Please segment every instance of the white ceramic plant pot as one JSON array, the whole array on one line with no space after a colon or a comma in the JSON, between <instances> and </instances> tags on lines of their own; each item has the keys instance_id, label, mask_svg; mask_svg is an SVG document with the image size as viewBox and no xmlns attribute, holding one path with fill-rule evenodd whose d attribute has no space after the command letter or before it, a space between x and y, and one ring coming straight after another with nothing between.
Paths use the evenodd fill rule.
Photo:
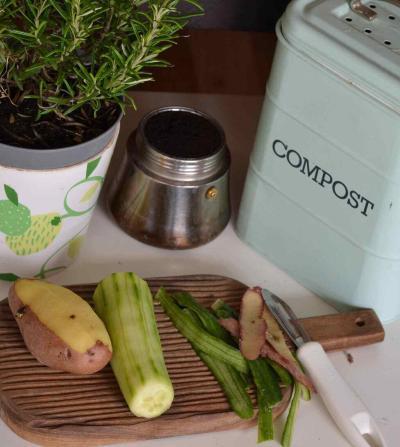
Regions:
<instances>
[{"instance_id":1,"label":"white ceramic plant pot","mask_svg":"<svg viewBox=\"0 0 400 447\"><path fill-rule=\"evenodd\" d=\"M67 268L78 255L104 180L116 142L120 126L118 121L107 131L91 141L75 146L49 150L40 150L14 147L0 144L0 280L10 281L20 276L43 278Z\"/></svg>"}]
</instances>

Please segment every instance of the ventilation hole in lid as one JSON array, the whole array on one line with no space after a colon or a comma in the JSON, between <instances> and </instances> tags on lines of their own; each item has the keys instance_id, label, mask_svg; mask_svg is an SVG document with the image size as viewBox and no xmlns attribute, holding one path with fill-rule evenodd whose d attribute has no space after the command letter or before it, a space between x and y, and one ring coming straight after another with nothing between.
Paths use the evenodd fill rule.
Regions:
<instances>
[{"instance_id":1,"label":"ventilation hole in lid","mask_svg":"<svg viewBox=\"0 0 400 447\"><path fill-rule=\"evenodd\" d=\"M352 18L348 17L345 19L347 22L351 22L354 20Z\"/></svg>"},{"instance_id":2,"label":"ventilation hole in lid","mask_svg":"<svg viewBox=\"0 0 400 447\"><path fill-rule=\"evenodd\" d=\"M364 30L365 33L370 34L372 33L372 30L367 28L367 29Z\"/></svg>"},{"instance_id":3,"label":"ventilation hole in lid","mask_svg":"<svg viewBox=\"0 0 400 447\"><path fill-rule=\"evenodd\" d=\"M396 17L391 15L392 16L387 17L391 20L395 20L396 18Z\"/></svg>"},{"instance_id":4,"label":"ventilation hole in lid","mask_svg":"<svg viewBox=\"0 0 400 447\"><path fill-rule=\"evenodd\" d=\"M386 44L384 45L390 46L392 44L391 41L386 40L384 43Z\"/></svg>"},{"instance_id":5,"label":"ventilation hole in lid","mask_svg":"<svg viewBox=\"0 0 400 447\"><path fill-rule=\"evenodd\" d=\"M372 4L368 6L372 9L376 9L376 5L374 4Z\"/></svg>"}]
</instances>

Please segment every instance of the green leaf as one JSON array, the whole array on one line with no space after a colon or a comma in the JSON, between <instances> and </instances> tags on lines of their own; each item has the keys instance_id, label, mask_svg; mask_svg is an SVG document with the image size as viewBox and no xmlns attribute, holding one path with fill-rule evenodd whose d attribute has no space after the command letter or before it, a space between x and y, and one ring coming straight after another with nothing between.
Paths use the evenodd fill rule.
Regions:
<instances>
[{"instance_id":1,"label":"green leaf","mask_svg":"<svg viewBox=\"0 0 400 447\"><path fill-rule=\"evenodd\" d=\"M0 280L9 282L13 282L20 278L20 277L12 273L0 273Z\"/></svg>"},{"instance_id":2,"label":"green leaf","mask_svg":"<svg viewBox=\"0 0 400 447\"><path fill-rule=\"evenodd\" d=\"M11 29L8 31L10 36L15 37L20 37L23 39L25 39L30 40L30 39L34 40L35 38L35 36L33 34L26 32L18 30L12 29L11 31Z\"/></svg>"},{"instance_id":3,"label":"green leaf","mask_svg":"<svg viewBox=\"0 0 400 447\"><path fill-rule=\"evenodd\" d=\"M34 76L42 70L44 64L40 63L31 66L20 72L19 76L21 80L25 80Z\"/></svg>"},{"instance_id":4,"label":"green leaf","mask_svg":"<svg viewBox=\"0 0 400 447\"><path fill-rule=\"evenodd\" d=\"M4 187L5 193L9 201L10 201L16 206L18 206L19 205L18 196L17 192L12 188L8 185L4 184Z\"/></svg>"},{"instance_id":5,"label":"green leaf","mask_svg":"<svg viewBox=\"0 0 400 447\"><path fill-rule=\"evenodd\" d=\"M51 225L54 226L58 226L61 222L61 217L59 216L55 216L51 221Z\"/></svg>"},{"instance_id":6,"label":"green leaf","mask_svg":"<svg viewBox=\"0 0 400 447\"><path fill-rule=\"evenodd\" d=\"M87 180L94 171L98 165L101 159L101 157L98 158L93 160L89 162L88 161L86 172L86 178Z\"/></svg>"}]
</instances>

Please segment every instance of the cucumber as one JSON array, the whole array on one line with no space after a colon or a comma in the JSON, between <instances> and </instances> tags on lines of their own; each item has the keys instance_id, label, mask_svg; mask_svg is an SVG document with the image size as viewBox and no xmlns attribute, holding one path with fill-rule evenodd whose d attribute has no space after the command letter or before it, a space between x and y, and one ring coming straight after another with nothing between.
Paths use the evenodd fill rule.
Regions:
<instances>
[{"instance_id":1,"label":"cucumber","mask_svg":"<svg viewBox=\"0 0 400 447\"><path fill-rule=\"evenodd\" d=\"M269 365L264 359L260 358L260 359L248 361L253 378L257 391L257 401L259 410L258 415L258 443L273 439L274 437L272 409L273 406L282 400L282 394L275 373Z\"/></svg>"},{"instance_id":2,"label":"cucumber","mask_svg":"<svg viewBox=\"0 0 400 447\"><path fill-rule=\"evenodd\" d=\"M221 299L217 299L212 305L211 307L214 312L218 318L222 319L233 318L238 320L239 319L239 315L231 306L227 304Z\"/></svg>"},{"instance_id":3,"label":"cucumber","mask_svg":"<svg viewBox=\"0 0 400 447\"><path fill-rule=\"evenodd\" d=\"M294 428L294 424L302 392L299 382L295 382L294 387L291 404L285 425L283 431L282 435L281 440L282 447L290 447L293 435Z\"/></svg>"},{"instance_id":4,"label":"cucumber","mask_svg":"<svg viewBox=\"0 0 400 447\"><path fill-rule=\"evenodd\" d=\"M268 358L265 358L266 362L270 365L278 376L282 384L286 385L287 386L291 385L293 383L293 379L289 372L280 365L274 361Z\"/></svg>"},{"instance_id":5,"label":"cucumber","mask_svg":"<svg viewBox=\"0 0 400 447\"><path fill-rule=\"evenodd\" d=\"M254 412L252 403L250 398L246 391L247 383L239 372L231 366L213 358L213 357L200 351L196 351L201 359L210 370L221 387L227 399L232 410L242 419L249 419L253 417Z\"/></svg>"},{"instance_id":6,"label":"cucumber","mask_svg":"<svg viewBox=\"0 0 400 447\"><path fill-rule=\"evenodd\" d=\"M257 443L260 443L274 439L274 432L272 407L265 399L265 395L257 388L257 400L259 409L258 416L258 434Z\"/></svg>"},{"instance_id":7,"label":"cucumber","mask_svg":"<svg viewBox=\"0 0 400 447\"><path fill-rule=\"evenodd\" d=\"M231 345L237 345L234 341L230 334L220 324L217 318L207 309L202 306L194 299L190 293L184 292L175 292L172 296L179 306L190 310L195 313L197 317L200 321L203 328L212 335L222 340Z\"/></svg>"},{"instance_id":8,"label":"cucumber","mask_svg":"<svg viewBox=\"0 0 400 447\"><path fill-rule=\"evenodd\" d=\"M126 401L132 413L138 417L151 418L158 416L163 413L171 406L174 396L174 390L165 365L158 331L156 323L151 292L146 282L133 273L113 273L101 281L97 287L94 294L95 310L105 324L111 339L113 350L111 365L115 376Z\"/></svg>"},{"instance_id":9,"label":"cucumber","mask_svg":"<svg viewBox=\"0 0 400 447\"><path fill-rule=\"evenodd\" d=\"M229 365L206 354L199 349L195 342L191 342L193 348L205 365L209 368L221 387L229 403L232 410L242 419L248 419L252 417L254 413L252 403L250 398L246 391L247 384L240 373L236 369ZM189 316L196 325L207 330L197 316L192 310L186 308L181 311Z\"/></svg>"},{"instance_id":10,"label":"cucumber","mask_svg":"<svg viewBox=\"0 0 400 447\"><path fill-rule=\"evenodd\" d=\"M178 305L184 308L184 310L191 310L192 316L196 317L199 327L205 330L210 334L224 341L233 347L237 347L237 343L227 330L222 327L213 313L199 304L189 292L177 292L171 295ZM245 388L250 388L252 381L249 373L240 373L242 381L245 383Z\"/></svg>"},{"instance_id":11,"label":"cucumber","mask_svg":"<svg viewBox=\"0 0 400 447\"><path fill-rule=\"evenodd\" d=\"M279 386L278 381L274 372L269 365L264 359L260 358L255 360L248 361L248 362L253 379L259 393L263 396L265 401L272 407L278 403L282 400L282 394Z\"/></svg>"},{"instance_id":12,"label":"cucumber","mask_svg":"<svg viewBox=\"0 0 400 447\"><path fill-rule=\"evenodd\" d=\"M238 313L229 305L221 299L217 299L212 305L211 307L213 311L217 318L222 319L229 318L233 318L238 319L239 317ZM273 369L278 376L280 380L283 384L287 386L292 385L293 381L292 377L289 372L280 365L274 361L268 358L264 358ZM305 389L302 393L305 396L303 397L306 401L308 395Z\"/></svg>"},{"instance_id":13,"label":"cucumber","mask_svg":"<svg viewBox=\"0 0 400 447\"><path fill-rule=\"evenodd\" d=\"M164 310L180 333L191 342L195 342L199 349L205 353L225 363L229 364L242 373L248 373L248 366L246 360L241 354L239 350L235 348L204 330L198 327L189 316L182 312L180 308L162 286L157 293L155 299L159 301Z\"/></svg>"}]
</instances>

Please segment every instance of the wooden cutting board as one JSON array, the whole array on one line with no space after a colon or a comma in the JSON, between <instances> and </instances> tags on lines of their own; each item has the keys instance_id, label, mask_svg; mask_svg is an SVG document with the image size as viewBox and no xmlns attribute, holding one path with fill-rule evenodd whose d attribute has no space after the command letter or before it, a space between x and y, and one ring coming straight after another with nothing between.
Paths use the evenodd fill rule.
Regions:
<instances>
[{"instance_id":1,"label":"wooden cutting board","mask_svg":"<svg viewBox=\"0 0 400 447\"><path fill-rule=\"evenodd\" d=\"M243 421L230 411L229 406L217 382L198 358L188 343L177 331L157 303L155 309L166 362L175 390L175 400L170 410L159 418L148 420L134 417L128 410L109 366L100 372L90 376L82 376L54 371L38 363L27 350L8 306L8 301L0 302L0 393L1 417L12 430L25 439L43 446L72 447L84 447L147 439L248 427L255 424L257 420ZM340 349L382 341L384 337L383 328L373 311L362 310L354 312L304 319L303 323L313 339L321 342L327 350ZM153 292L163 285L169 290L187 290L204 305L209 306L215 299L220 298L237 308L245 286L237 281L220 276L201 275L150 279L148 281ZM84 298L90 301L95 285L79 285L69 287ZM275 412L276 418L287 408L289 395L287 391L285 401Z\"/></svg>"}]
</instances>

